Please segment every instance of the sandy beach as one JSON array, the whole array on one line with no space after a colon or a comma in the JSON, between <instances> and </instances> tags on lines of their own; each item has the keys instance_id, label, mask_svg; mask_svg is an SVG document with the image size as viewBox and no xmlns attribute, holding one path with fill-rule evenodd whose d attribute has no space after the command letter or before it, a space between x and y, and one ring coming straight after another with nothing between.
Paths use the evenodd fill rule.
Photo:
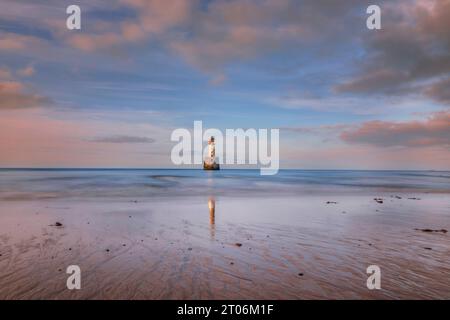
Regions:
<instances>
[{"instance_id":1,"label":"sandy beach","mask_svg":"<svg viewBox=\"0 0 450 320\"><path fill-rule=\"evenodd\" d=\"M131 196L107 197L81 195L74 189L75 194L41 191L26 192L15 185L18 192L2 188L0 206L0 299L450 299L450 234L445 232L450 229L450 194L443 192L423 192L400 189L395 192L372 188L311 187L312 193L292 187L290 192L272 193L260 191L227 193L213 188L201 193L187 192L187 186L194 185L192 181L160 187L170 194L157 193L154 197ZM67 290L66 267L77 264L81 270L81 290ZM366 268L374 264L381 266L381 290L368 290ZM175 181L172 175L162 180ZM99 187L88 186L94 193ZM176 188L182 188L185 192L177 193ZM262 184L264 190L273 187ZM10 179L18 181L17 176Z\"/></svg>"}]
</instances>

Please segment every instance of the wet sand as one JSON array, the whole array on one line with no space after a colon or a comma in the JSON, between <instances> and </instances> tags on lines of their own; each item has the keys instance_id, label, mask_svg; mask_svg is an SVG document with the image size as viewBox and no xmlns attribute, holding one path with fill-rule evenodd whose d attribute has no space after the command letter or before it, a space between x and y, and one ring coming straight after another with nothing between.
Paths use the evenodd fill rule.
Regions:
<instances>
[{"instance_id":1,"label":"wet sand","mask_svg":"<svg viewBox=\"0 0 450 320\"><path fill-rule=\"evenodd\" d=\"M450 195L437 193L386 193L369 191L364 193L306 194L268 197L211 195L184 197L127 198L105 199L96 198L21 200L0 200L0 299L450 299L450 233L421 231L416 229L450 230ZM81 290L67 290L65 269L70 265L78 265L81 269ZM366 268L373 263L381 267L381 290L368 290ZM373 198L382 198L382 204ZM63 226L54 226L59 221Z\"/></svg>"}]
</instances>

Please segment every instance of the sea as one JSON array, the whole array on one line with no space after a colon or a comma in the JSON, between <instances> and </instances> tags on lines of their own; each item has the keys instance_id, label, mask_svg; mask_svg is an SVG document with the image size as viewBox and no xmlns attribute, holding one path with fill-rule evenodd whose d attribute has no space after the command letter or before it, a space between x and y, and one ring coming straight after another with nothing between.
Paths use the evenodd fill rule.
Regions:
<instances>
[{"instance_id":1,"label":"sea","mask_svg":"<svg viewBox=\"0 0 450 320\"><path fill-rule=\"evenodd\" d=\"M0 169L0 200L15 200L61 198L89 198L130 197L145 198L171 196L192 196L208 194L215 195L245 196L288 195L296 195L306 193L360 193L387 192L450 193L450 171L376 171L354 170L280 170L278 174L271 176L261 176L259 170L234 169L226 169L218 171L207 171L192 169L58 169L40 168L38 169Z\"/></svg>"}]
</instances>

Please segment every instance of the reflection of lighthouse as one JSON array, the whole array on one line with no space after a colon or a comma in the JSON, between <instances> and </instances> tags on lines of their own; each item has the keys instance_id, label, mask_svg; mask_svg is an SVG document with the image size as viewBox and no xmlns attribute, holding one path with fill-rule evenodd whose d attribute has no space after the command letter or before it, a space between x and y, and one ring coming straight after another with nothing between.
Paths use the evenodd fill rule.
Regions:
<instances>
[{"instance_id":1,"label":"reflection of lighthouse","mask_svg":"<svg viewBox=\"0 0 450 320\"><path fill-rule=\"evenodd\" d=\"M210 213L210 224L213 225L215 224L215 201L214 197L210 197L208 201L208 205Z\"/></svg>"},{"instance_id":2,"label":"reflection of lighthouse","mask_svg":"<svg viewBox=\"0 0 450 320\"><path fill-rule=\"evenodd\" d=\"M210 216L210 227L211 239L213 239L214 241L215 235L215 201L214 197L210 197L208 201L208 204Z\"/></svg>"},{"instance_id":3,"label":"reflection of lighthouse","mask_svg":"<svg viewBox=\"0 0 450 320\"><path fill-rule=\"evenodd\" d=\"M219 164L217 162L216 164L215 151L215 144L214 137L211 137L208 142L208 154L204 161L203 166L205 170L219 170L220 168Z\"/></svg>"}]
</instances>

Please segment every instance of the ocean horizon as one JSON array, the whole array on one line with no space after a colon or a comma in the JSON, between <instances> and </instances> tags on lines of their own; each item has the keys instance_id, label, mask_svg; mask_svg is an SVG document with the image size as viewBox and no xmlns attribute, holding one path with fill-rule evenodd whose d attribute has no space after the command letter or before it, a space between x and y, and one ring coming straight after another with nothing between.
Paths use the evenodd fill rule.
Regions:
<instances>
[{"instance_id":1,"label":"ocean horizon","mask_svg":"<svg viewBox=\"0 0 450 320\"><path fill-rule=\"evenodd\" d=\"M64 197L83 196L87 197L132 196L139 197L172 195L201 195L205 193L216 195L246 194L251 195L263 194L284 195L311 192L363 192L381 191L450 193L450 171L368 170L282 170L275 176L261 176L258 169L228 169L213 172L195 169L161 169L103 168L99 169L69 168L28 168L26 169L0 169L0 199L8 199L32 197Z\"/></svg>"}]
</instances>

